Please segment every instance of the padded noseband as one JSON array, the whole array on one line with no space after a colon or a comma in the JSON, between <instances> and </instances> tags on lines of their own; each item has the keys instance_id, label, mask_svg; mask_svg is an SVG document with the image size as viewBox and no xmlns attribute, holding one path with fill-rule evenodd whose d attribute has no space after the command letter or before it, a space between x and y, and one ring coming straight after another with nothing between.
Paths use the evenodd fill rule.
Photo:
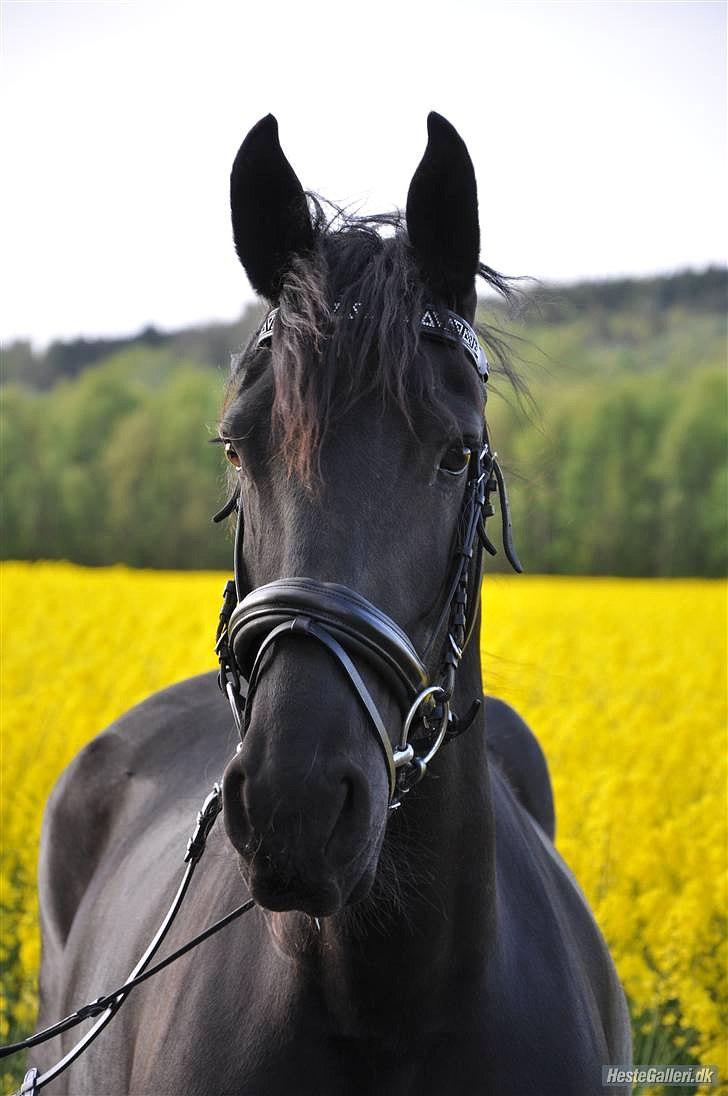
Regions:
<instances>
[{"instance_id":1,"label":"padded noseband","mask_svg":"<svg viewBox=\"0 0 728 1096\"><path fill-rule=\"evenodd\" d=\"M262 674L264 653L283 637L294 635L317 641L340 664L369 718L382 749L387 770L390 804L396 798L397 769L414 761L414 750L404 739L399 749L394 749L376 704L352 657L358 655L370 663L386 682L407 713L412 709L413 699L418 708L423 694L431 693L427 671L408 637L392 619L361 595L345 586L301 577L278 580L254 589L236 607L230 617L227 632L229 645L240 673L247 679L248 687L240 728L242 738L247 731L251 700ZM404 719L408 728L412 717L407 714Z\"/></svg>"},{"instance_id":2,"label":"padded noseband","mask_svg":"<svg viewBox=\"0 0 728 1096\"><path fill-rule=\"evenodd\" d=\"M364 658L383 676L405 709L428 683L428 673L409 638L393 620L360 594L346 586L302 577L295 577L278 580L255 588L237 605L231 616L228 629L229 641L241 673L248 678L262 641L274 628L297 617L307 618L322 627L340 641L346 649Z\"/></svg>"}]
</instances>

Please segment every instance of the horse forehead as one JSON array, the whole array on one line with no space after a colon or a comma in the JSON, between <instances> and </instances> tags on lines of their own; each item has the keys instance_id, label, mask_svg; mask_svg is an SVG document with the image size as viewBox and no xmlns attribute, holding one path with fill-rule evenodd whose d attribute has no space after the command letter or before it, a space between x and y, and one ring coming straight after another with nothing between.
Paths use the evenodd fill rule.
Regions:
<instances>
[{"instance_id":1,"label":"horse forehead","mask_svg":"<svg viewBox=\"0 0 728 1096\"><path fill-rule=\"evenodd\" d=\"M282 461L276 461L275 488L285 516L295 529L304 520L321 541L328 544L340 531L359 529L362 533L382 527L389 517L410 516L410 509L422 509L421 492L426 490L429 478L428 446L393 413L371 412L354 406L340 422L332 424L322 440L317 457L318 473L316 480L307 489L290 476Z\"/></svg>"}]
</instances>

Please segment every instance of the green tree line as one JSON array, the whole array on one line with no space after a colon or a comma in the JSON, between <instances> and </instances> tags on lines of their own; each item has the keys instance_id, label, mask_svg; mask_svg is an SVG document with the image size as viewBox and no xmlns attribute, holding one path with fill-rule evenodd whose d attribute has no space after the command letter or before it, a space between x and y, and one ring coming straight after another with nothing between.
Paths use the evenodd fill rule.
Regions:
<instances>
[{"instance_id":1,"label":"green tree line","mask_svg":"<svg viewBox=\"0 0 728 1096\"><path fill-rule=\"evenodd\" d=\"M724 315L728 301L728 271L721 267L709 267L702 271L687 270L671 275L637 279L631 278L590 281L561 287L517 282L524 287L521 297L523 311L531 324L559 328L563 335L563 325L579 326L593 338L611 342L616 338L634 342L649 333L659 333L680 308L693 316L703 314ZM58 340L38 352L26 340L15 341L3 347L1 380L46 389L63 380L72 379L88 368L123 350L164 348L174 355L215 368L225 365L231 350L247 343L262 318L264 308L258 303L250 303L244 310L239 320L232 323L214 323L166 333L150 326L131 337Z\"/></svg>"},{"instance_id":2,"label":"green tree line","mask_svg":"<svg viewBox=\"0 0 728 1096\"><path fill-rule=\"evenodd\" d=\"M726 436L726 377L724 369L705 367L668 381L662 376L639 377L619 376L606 386L594 380L551 395L543 419L529 427L505 422L492 432L511 476L512 511L519 551L528 571L630 576L724 575L728 566Z\"/></svg>"},{"instance_id":3,"label":"green tree line","mask_svg":"<svg viewBox=\"0 0 728 1096\"><path fill-rule=\"evenodd\" d=\"M217 508L223 485L220 450L207 442L215 431L222 377L159 349L145 352L137 348L121 353L44 393L13 384L4 386L1 424L4 469L2 550L5 558L64 558L87 564L127 563L135 566L169 568L223 567L229 563L229 546L223 533L210 527L210 514Z\"/></svg>"},{"instance_id":4,"label":"green tree line","mask_svg":"<svg viewBox=\"0 0 728 1096\"><path fill-rule=\"evenodd\" d=\"M233 323L214 323L173 332L163 332L151 326L131 337L63 340L53 341L44 351L35 351L29 341L17 340L3 347L1 381L7 383L15 381L34 388L47 389L64 380L72 379L91 367L122 351L136 349L164 349L174 356L215 368L222 366L228 361L231 350L246 344L258 326L265 310L258 302L246 306L240 319Z\"/></svg>"},{"instance_id":5,"label":"green tree line","mask_svg":"<svg viewBox=\"0 0 728 1096\"><path fill-rule=\"evenodd\" d=\"M632 294L632 304L605 309L601 323L583 316L538 319L512 327L511 344L532 395L521 403L505 380L496 380L487 411L493 438L508 474L517 547L529 572L641 575L718 575L726 573L727 409L724 315L715 307L694 308L685 300L656 308L654 290ZM198 333L182 354L182 335L166 342L133 341L61 382L42 388L15 378L2 388L2 555L6 558L65 558L88 564L116 563L165 568L230 567L230 538L209 519L224 497L225 475L220 448L207 443L214 433L226 373L222 360L214 370L201 352ZM504 567L501 555L489 567ZM657 297L673 300L663 287Z\"/></svg>"}]
</instances>

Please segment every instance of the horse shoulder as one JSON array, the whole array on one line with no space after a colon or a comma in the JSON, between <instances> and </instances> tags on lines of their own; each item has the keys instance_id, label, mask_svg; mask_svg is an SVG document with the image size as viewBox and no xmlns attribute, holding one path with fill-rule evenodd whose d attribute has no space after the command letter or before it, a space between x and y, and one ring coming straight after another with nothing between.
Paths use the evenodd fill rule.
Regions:
<instances>
[{"instance_id":1,"label":"horse shoulder","mask_svg":"<svg viewBox=\"0 0 728 1096\"><path fill-rule=\"evenodd\" d=\"M128 822L129 800L133 799L136 810L141 796L149 800L177 756L182 756L203 717L209 725L211 709L218 704L213 674L205 674L185 681L155 694L128 711L83 747L62 773L50 795L43 816L39 862L39 886L44 966L62 951L80 903L116 832Z\"/></svg>"},{"instance_id":2,"label":"horse shoulder","mask_svg":"<svg viewBox=\"0 0 728 1096\"><path fill-rule=\"evenodd\" d=\"M536 826L531 826L544 855L544 862L549 865L560 900L553 901L561 939L570 945L571 957L576 969L586 975L585 1010L595 1025L601 1025L605 1045L604 1064L630 1064L632 1059L632 1042L630 1017L626 999L610 951L589 904L576 878L555 847Z\"/></svg>"},{"instance_id":3,"label":"horse shoulder","mask_svg":"<svg viewBox=\"0 0 728 1096\"><path fill-rule=\"evenodd\" d=\"M541 827L522 806L507 779L499 772L491 775L496 821L496 870L500 933L498 1007L495 1011L507 1029L509 1024L547 1046L563 1044L563 1070L573 1069L575 1077L591 1074L598 1064L631 1062L631 1034L628 1008L609 950L585 897L571 871ZM595 1082L595 1092L601 1083L600 1071Z\"/></svg>"},{"instance_id":4,"label":"horse shoulder","mask_svg":"<svg viewBox=\"0 0 728 1096\"><path fill-rule=\"evenodd\" d=\"M486 738L489 753L509 782L518 799L553 842L555 834L555 814L552 788L547 762L540 743L530 728L515 709L500 699L490 695L485 698Z\"/></svg>"}]
</instances>

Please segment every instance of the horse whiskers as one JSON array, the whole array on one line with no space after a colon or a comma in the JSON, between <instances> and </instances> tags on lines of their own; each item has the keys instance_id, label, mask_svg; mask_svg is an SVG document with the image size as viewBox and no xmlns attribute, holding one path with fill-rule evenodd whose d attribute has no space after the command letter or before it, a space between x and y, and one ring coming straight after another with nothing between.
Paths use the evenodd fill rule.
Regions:
<instances>
[{"instance_id":1,"label":"horse whiskers","mask_svg":"<svg viewBox=\"0 0 728 1096\"><path fill-rule=\"evenodd\" d=\"M373 886L368 896L359 903L345 908L339 916L347 934L359 939L372 930L381 933L389 931L397 921L413 922L408 913L416 902L423 902L437 912L441 912L428 893L435 879L434 856L428 846L414 839L401 842L388 836L383 845ZM403 850L399 850L400 844L407 844L407 855L402 855ZM426 864L431 855L433 862L432 869Z\"/></svg>"}]
</instances>

